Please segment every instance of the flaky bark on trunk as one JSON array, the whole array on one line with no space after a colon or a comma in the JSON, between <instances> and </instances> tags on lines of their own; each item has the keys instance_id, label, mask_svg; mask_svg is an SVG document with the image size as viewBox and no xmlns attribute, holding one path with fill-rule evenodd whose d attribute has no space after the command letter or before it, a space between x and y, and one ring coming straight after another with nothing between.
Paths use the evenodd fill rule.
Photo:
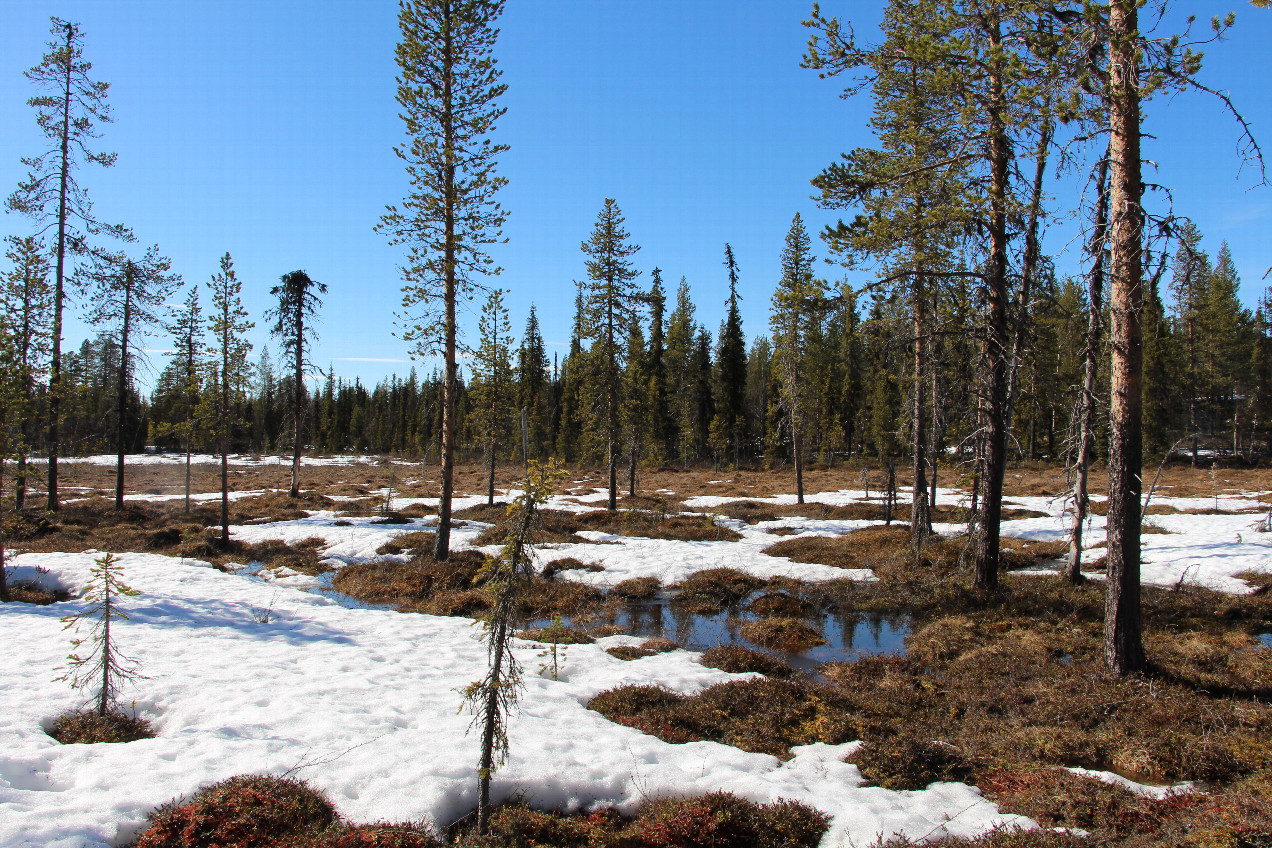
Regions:
<instances>
[{"instance_id":1,"label":"flaky bark on trunk","mask_svg":"<svg viewBox=\"0 0 1272 848\"><path fill-rule=\"evenodd\" d=\"M911 513L911 532L917 548L921 548L931 530L931 519L926 472L926 455L927 443L925 402L925 376L928 368L927 355L928 330L923 276L916 269L912 288L913 325L915 336L913 350L914 361L913 442L912 469L913 479Z\"/></svg>"},{"instance_id":2,"label":"flaky bark on trunk","mask_svg":"<svg viewBox=\"0 0 1272 848\"><path fill-rule=\"evenodd\" d=\"M57 230L54 311L49 387L48 464L47 508L51 513L59 510L58 493L58 468L62 382L61 354L66 246L67 201L69 170L69 108L71 100L71 78L74 52L72 43L73 25L68 23L66 27L66 49L67 56L64 93L59 182L59 208Z\"/></svg>"},{"instance_id":3,"label":"flaky bark on trunk","mask_svg":"<svg viewBox=\"0 0 1272 848\"><path fill-rule=\"evenodd\" d=\"M1069 557L1065 574L1069 583L1080 584L1086 580L1081 573L1081 558L1083 550L1083 530L1089 507L1088 484L1089 471L1095 450L1095 432L1097 408L1096 387L1101 336L1101 318L1108 219L1108 178L1109 160L1107 154L1098 169L1098 195L1095 225L1090 245L1093 260L1088 282L1089 312L1084 358L1084 379L1079 410L1079 448L1075 465L1074 512Z\"/></svg>"},{"instance_id":4,"label":"flaky bark on trunk","mask_svg":"<svg viewBox=\"0 0 1272 848\"><path fill-rule=\"evenodd\" d=\"M451 4L445 1L442 30L443 48L441 125L444 154L444 218L445 248L444 293L445 308L444 331L445 378L443 392L441 462L441 491L438 508L439 515L433 557L437 561L448 561L454 484L454 452L456 433L456 407L457 375L456 348L456 319L457 261L455 180L456 166L456 138L453 124L454 118L453 88L455 67Z\"/></svg>"},{"instance_id":5,"label":"flaky bark on trunk","mask_svg":"<svg viewBox=\"0 0 1272 848\"><path fill-rule=\"evenodd\" d=\"M1107 532L1108 570L1104 640L1106 665L1118 675L1142 670L1145 665L1140 616L1140 553L1142 434L1142 235L1140 129L1137 11L1135 0L1113 0L1109 8L1109 29L1110 209L1111 400Z\"/></svg>"},{"instance_id":6,"label":"flaky bark on trunk","mask_svg":"<svg viewBox=\"0 0 1272 848\"><path fill-rule=\"evenodd\" d=\"M989 226L991 247L986 285L987 295L985 327L986 337L986 364L982 394L985 403L983 471L980 480L980 510L976 536L975 585L981 589L996 589L998 584L1002 487L1006 464L1007 430L1007 197L1010 150L1005 123L1006 105L999 60L995 59L990 69L991 101L989 107L990 171L991 180L990 193L991 212ZM991 30L991 42L996 49L1001 43L999 24L995 21Z\"/></svg>"},{"instance_id":7,"label":"flaky bark on trunk","mask_svg":"<svg viewBox=\"0 0 1272 848\"><path fill-rule=\"evenodd\" d=\"M488 468L487 494L488 498L488 506L494 506L495 484L496 458L496 439L493 431L488 440L487 448Z\"/></svg>"},{"instance_id":8,"label":"flaky bark on trunk","mask_svg":"<svg viewBox=\"0 0 1272 848\"><path fill-rule=\"evenodd\" d=\"M6 603L10 601L10 597L8 588L5 555L5 549L6 539L4 533L4 525L3 516L0 514L0 603ZM0 504L3 504L4 496L5 464L5 457L0 453Z\"/></svg>"}]
</instances>

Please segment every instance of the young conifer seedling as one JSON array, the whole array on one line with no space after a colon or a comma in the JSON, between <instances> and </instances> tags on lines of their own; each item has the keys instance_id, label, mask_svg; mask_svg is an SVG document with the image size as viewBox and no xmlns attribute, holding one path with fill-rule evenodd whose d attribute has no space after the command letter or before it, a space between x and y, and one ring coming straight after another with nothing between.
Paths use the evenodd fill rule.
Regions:
<instances>
[{"instance_id":1,"label":"young conifer seedling","mask_svg":"<svg viewBox=\"0 0 1272 848\"><path fill-rule=\"evenodd\" d=\"M514 707L521 682L522 667L511 652L509 642L514 627L518 592L533 572L531 541L539 509L550 498L565 475L565 469L554 459L547 463L529 462L523 494L508 507L508 531L505 544L497 556L488 558L478 578L495 601L483 622L485 630L483 637L489 651L489 665L486 677L467 686L463 695L476 714L472 724L481 726L482 736L479 768L478 832L488 836L490 820L490 780L494 771L507 758L507 716Z\"/></svg>"},{"instance_id":2,"label":"young conifer seedling","mask_svg":"<svg viewBox=\"0 0 1272 848\"><path fill-rule=\"evenodd\" d=\"M129 618L118 606L119 597L136 597L140 592L126 585L122 579L122 567L114 554L107 553L99 559L91 570L92 584L86 598L90 605L85 611L62 618L64 629L77 628L82 621L92 620L89 640L91 649L81 653L86 640L79 638L72 639L72 650L59 681L67 681L76 690L89 690L98 687L93 697L96 715L104 717L115 708L118 693L123 684L141 678L138 663L120 651L111 630L112 623Z\"/></svg>"}]
</instances>

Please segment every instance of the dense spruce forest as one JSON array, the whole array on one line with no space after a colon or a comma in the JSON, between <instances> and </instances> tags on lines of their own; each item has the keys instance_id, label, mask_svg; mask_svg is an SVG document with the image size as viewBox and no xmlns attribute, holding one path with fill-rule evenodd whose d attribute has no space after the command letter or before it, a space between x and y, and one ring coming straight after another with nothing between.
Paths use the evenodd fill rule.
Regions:
<instances>
[{"instance_id":1,"label":"dense spruce forest","mask_svg":"<svg viewBox=\"0 0 1272 848\"><path fill-rule=\"evenodd\" d=\"M682 278L672 295L656 268L646 289L638 292L622 345L623 452L641 465L778 465L791 462L791 446L769 334L753 331L748 339L731 296L727 319L713 332L697 321L693 292ZM1239 276L1224 245L1212 259L1201 246L1201 233L1185 225L1145 308L1145 451L1157 457L1172 447L1251 461L1272 452L1272 289L1252 312L1238 300ZM808 461L832 464L856 455L886 462L905 451L911 426L913 379L910 316L900 295L823 286L826 292L809 318L802 353L806 406L802 449ZM463 451L471 460L486 458L486 433L493 427L498 462L521 459L520 410L526 411L531 458L559 457L573 463L598 463L606 457L601 418L594 413L604 388L586 332L585 301L581 299L568 352L550 357L532 311L518 341L506 328L482 335L471 365L463 375L458 406ZM1075 451L1074 410L1081 384L1088 301L1084 283L1046 271L1036 287L1020 363L1012 433L1013 454L1022 459L1070 459ZM307 393L306 438L316 451L436 456L440 436L441 376L411 372L371 387L327 371ZM936 292L929 434L931 457L971 457L976 426L977 292L970 286ZM174 353L166 363L129 358L124 423L133 453L149 445L181 451L187 410L194 409L193 449L214 450L213 372L200 363L194 384L185 382L185 361ZM118 415L119 343L103 332L67 354L64 366L68 386L63 439L73 454L113 451ZM256 357L250 382L234 402L233 452L262 454L290 448L292 378L267 348ZM146 364L163 368L148 399L139 392L135 371ZM730 261L713 290L740 273ZM42 429L30 428L33 450L42 450ZM1107 397L1107 371L1101 371L1098 392Z\"/></svg>"}]
</instances>

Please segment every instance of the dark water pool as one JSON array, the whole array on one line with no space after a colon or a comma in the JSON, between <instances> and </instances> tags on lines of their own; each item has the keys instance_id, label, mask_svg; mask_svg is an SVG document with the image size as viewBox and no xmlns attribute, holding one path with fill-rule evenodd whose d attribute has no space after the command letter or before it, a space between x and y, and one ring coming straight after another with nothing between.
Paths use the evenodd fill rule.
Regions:
<instances>
[{"instance_id":1,"label":"dark water pool","mask_svg":"<svg viewBox=\"0 0 1272 848\"><path fill-rule=\"evenodd\" d=\"M1257 635L1259 640L1264 647L1272 648L1272 633L1265 633Z\"/></svg>"},{"instance_id":2,"label":"dark water pool","mask_svg":"<svg viewBox=\"0 0 1272 848\"><path fill-rule=\"evenodd\" d=\"M321 596L333 601L346 608L355 609L390 610L395 608L390 604L374 604L361 601L335 589L332 584L336 572L332 571L318 575L319 583L306 589L309 593Z\"/></svg>"},{"instance_id":3,"label":"dark water pool","mask_svg":"<svg viewBox=\"0 0 1272 848\"><path fill-rule=\"evenodd\" d=\"M588 624L616 625L625 634L645 638L665 637L690 650L701 651L719 645L738 645L778 656L794 668L812 670L826 662L852 660L867 655L901 655L905 653L904 639L910 632L909 616L887 616L875 614L823 614L810 616L802 620L819 630L827 644L796 652L761 647L742 637L741 626L759 617L742 609L706 614L690 612L674 603L669 595L651 600L627 602L612 615L604 615ZM528 622L527 627L544 627L552 624L550 620Z\"/></svg>"}]
</instances>

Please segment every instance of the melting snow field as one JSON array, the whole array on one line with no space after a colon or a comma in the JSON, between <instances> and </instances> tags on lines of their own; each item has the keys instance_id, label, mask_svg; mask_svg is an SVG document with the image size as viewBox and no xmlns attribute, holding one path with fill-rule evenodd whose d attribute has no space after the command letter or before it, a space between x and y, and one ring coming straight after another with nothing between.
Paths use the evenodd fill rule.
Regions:
<instances>
[{"instance_id":1,"label":"melting snow field","mask_svg":"<svg viewBox=\"0 0 1272 848\"><path fill-rule=\"evenodd\" d=\"M353 820L428 820L444 826L475 807L477 743L457 691L482 675L487 655L470 620L346 607L296 589L314 580L247 569L235 576L196 561L146 554L123 554L127 582L144 593L126 603L130 618L116 629L120 647L139 661L146 676L123 694L156 727L158 738L121 745L60 745L43 732L54 716L81 703L65 684L52 681L70 648L59 618L84 608L80 599L47 607L0 605L0 639L5 646L0 709L0 846L114 846L133 838L152 808L210 782L243 773L293 773L324 789L343 815ZM603 649L640 640L619 636L570 647L558 681L539 675L539 648L521 640L515 649L527 672L519 711L510 724L510 761L495 775L495 800L519 799L541 807L570 809L603 804L630 811L647 797L727 790L760 802L790 797L834 816L824 846L864 845L894 832L916 839L974 835L996 826L1033 826L1029 819L1001 814L972 787L950 782L911 792L864 787L857 767L843 762L856 744L804 746L789 762L711 742L672 745L605 719L584 706L599 691L627 683L656 683L687 694L735 676L699 665L696 653L678 650L625 663ZM671 584L700 569L727 565L763 577L782 574L813 580L869 574L765 556L769 526L717 519L743 534L739 542L678 542L593 535L606 545L556 545L542 560L571 556L605 565L602 572L567 571L565 576L603 586L649 575ZM1246 570L1272 571L1272 535L1253 529L1260 515L1178 515L1149 517L1170 534L1146 536L1144 580L1169 585L1182 579L1230 592L1249 591L1233 574ZM430 524L390 525L318 511L306 519L233 528L244 541L324 539L322 554L333 568L378 557L374 550L396 535ZM24 554L13 562L16 579L36 576L79 593L94 553ZM1050 540L1067 535L1059 503L1043 498L1011 498L1011 504L1049 513L1049 517L1004 522L1003 534ZM869 522L783 519L780 525L815 534L843 533ZM862 492L814 494L810 499L839 505L860 499ZM1267 500L1219 498L1222 510L1254 508ZM1214 501L1157 500L1181 509L1213 507ZM469 544L482 524L457 529L455 545ZM701 497L687 504L707 512L728 499ZM955 503L960 494L942 491L942 502ZM592 508L558 500L552 508ZM1095 515L1090 529L1099 536L1103 519ZM456 508L483 501L457 498Z\"/></svg>"}]
</instances>

